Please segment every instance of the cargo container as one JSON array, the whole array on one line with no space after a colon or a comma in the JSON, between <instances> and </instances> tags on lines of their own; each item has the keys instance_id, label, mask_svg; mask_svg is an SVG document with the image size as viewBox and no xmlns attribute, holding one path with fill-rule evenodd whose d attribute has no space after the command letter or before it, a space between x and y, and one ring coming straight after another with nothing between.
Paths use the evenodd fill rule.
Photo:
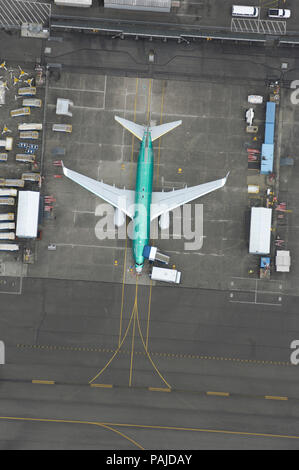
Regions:
<instances>
[{"instance_id":1,"label":"cargo container","mask_svg":"<svg viewBox=\"0 0 299 470\"><path fill-rule=\"evenodd\" d=\"M6 90L5 81L4 83L1 79L0 82L0 105L4 105L5 103L5 94Z\"/></svg>"},{"instance_id":2,"label":"cargo container","mask_svg":"<svg viewBox=\"0 0 299 470\"><path fill-rule=\"evenodd\" d=\"M30 99L24 99L22 103L23 106L32 107L38 107L38 108L42 107L42 100L33 98L34 99Z\"/></svg>"},{"instance_id":3,"label":"cargo container","mask_svg":"<svg viewBox=\"0 0 299 470\"><path fill-rule=\"evenodd\" d=\"M4 213L0 214L0 221L5 221L9 220L13 221L14 219L14 213L5 213L3 214Z\"/></svg>"},{"instance_id":4,"label":"cargo container","mask_svg":"<svg viewBox=\"0 0 299 470\"><path fill-rule=\"evenodd\" d=\"M26 87L22 88L19 88L18 91L18 95L25 96L31 96L36 95L36 87Z\"/></svg>"},{"instance_id":5,"label":"cargo container","mask_svg":"<svg viewBox=\"0 0 299 470\"><path fill-rule=\"evenodd\" d=\"M14 205L15 203L15 199L12 197L8 198L2 197L0 199L0 205Z\"/></svg>"},{"instance_id":6,"label":"cargo container","mask_svg":"<svg viewBox=\"0 0 299 470\"><path fill-rule=\"evenodd\" d=\"M15 240L15 233L13 232L0 232L0 240Z\"/></svg>"},{"instance_id":7,"label":"cargo container","mask_svg":"<svg viewBox=\"0 0 299 470\"><path fill-rule=\"evenodd\" d=\"M20 133L20 138L23 139L35 139L35 140L39 138L39 134L38 131L23 131L21 132Z\"/></svg>"},{"instance_id":8,"label":"cargo container","mask_svg":"<svg viewBox=\"0 0 299 470\"><path fill-rule=\"evenodd\" d=\"M23 124L18 124L18 130L23 131L42 130L42 123L21 123Z\"/></svg>"},{"instance_id":9,"label":"cargo container","mask_svg":"<svg viewBox=\"0 0 299 470\"><path fill-rule=\"evenodd\" d=\"M264 144L274 144L274 133L275 127L273 123L266 123L265 129L265 133Z\"/></svg>"},{"instance_id":10,"label":"cargo container","mask_svg":"<svg viewBox=\"0 0 299 470\"><path fill-rule=\"evenodd\" d=\"M275 124L276 105L274 102L273 102L267 102L266 107L266 123L270 123Z\"/></svg>"},{"instance_id":11,"label":"cargo container","mask_svg":"<svg viewBox=\"0 0 299 470\"><path fill-rule=\"evenodd\" d=\"M11 229L11 230L15 229L15 222L0 222L0 230L6 229L4 230Z\"/></svg>"},{"instance_id":12,"label":"cargo container","mask_svg":"<svg viewBox=\"0 0 299 470\"><path fill-rule=\"evenodd\" d=\"M0 180L0 186L13 187L24 187L24 181L21 179L3 179L5 180Z\"/></svg>"},{"instance_id":13,"label":"cargo container","mask_svg":"<svg viewBox=\"0 0 299 470\"><path fill-rule=\"evenodd\" d=\"M40 173L23 173L22 175L22 179L25 181L29 181L38 182L40 181Z\"/></svg>"},{"instance_id":14,"label":"cargo container","mask_svg":"<svg viewBox=\"0 0 299 470\"><path fill-rule=\"evenodd\" d=\"M52 129L54 131L70 133L72 132L72 125L60 124L53 124Z\"/></svg>"},{"instance_id":15,"label":"cargo container","mask_svg":"<svg viewBox=\"0 0 299 470\"><path fill-rule=\"evenodd\" d=\"M4 244L0 243L0 251L18 251L19 249L19 245L15 244Z\"/></svg>"},{"instance_id":16,"label":"cargo container","mask_svg":"<svg viewBox=\"0 0 299 470\"><path fill-rule=\"evenodd\" d=\"M16 160L17 162L30 163L34 163L35 159L35 155L25 154L17 154L16 156Z\"/></svg>"},{"instance_id":17,"label":"cargo container","mask_svg":"<svg viewBox=\"0 0 299 470\"><path fill-rule=\"evenodd\" d=\"M5 139L1 140L0 141L0 147L4 147L6 151L7 150L12 150L13 140L13 138L11 137L6 137Z\"/></svg>"},{"instance_id":18,"label":"cargo container","mask_svg":"<svg viewBox=\"0 0 299 470\"><path fill-rule=\"evenodd\" d=\"M0 197L7 196L13 196L13 197L17 196L17 191L16 189L6 188L5 189L1 188L0 189Z\"/></svg>"},{"instance_id":19,"label":"cargo container","mask_svg":"<svg viewBox=\"0 0 299 470\"><path fill-rule=\"evenodd\" d=\"M25 108L21 108L10 111L11 118L12 117L14 117L26 115L30 115L30 107L23 107Z\"/></svg>"},{"instance_id":20,"label":"cargo container","mask_svg":"<svg viewBox=\"0 0 299 470\"><path fill-rule=\"evenodd\" d=\"M180 283L181 276L181 272L178 271L174 269L170 269L157 267L154 266L150 275L151 279L154 280L165 282L174 283Z\"/></svg>"}]
</instances>

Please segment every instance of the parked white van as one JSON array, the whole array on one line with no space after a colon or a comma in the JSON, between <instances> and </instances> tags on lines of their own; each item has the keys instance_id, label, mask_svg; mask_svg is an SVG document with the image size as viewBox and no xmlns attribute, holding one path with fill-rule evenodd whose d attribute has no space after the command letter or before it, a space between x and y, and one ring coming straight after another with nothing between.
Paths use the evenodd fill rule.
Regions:
<instances>
[{"instance_id":1,"label":"parked white van","mask_svg":"<svg viewBox=\"0 0 299 470\"><path fill-rule=\"evenodd\" d=\"M291 10L287 9L270 9L269 8L268 13L269 18L290 18L291 16Z\"/></svg>"},{"instance_id":2,"label":"parked white van","mask_svg":"<svg viewBox=\"0 0 299 470\"><path fill-rule=\"evenodd\" d=\"M258 17L259 13L259 7L247 6L237 6L233 5L232 8L232 16L241 17Z\"/></svg>"}]
</instances>

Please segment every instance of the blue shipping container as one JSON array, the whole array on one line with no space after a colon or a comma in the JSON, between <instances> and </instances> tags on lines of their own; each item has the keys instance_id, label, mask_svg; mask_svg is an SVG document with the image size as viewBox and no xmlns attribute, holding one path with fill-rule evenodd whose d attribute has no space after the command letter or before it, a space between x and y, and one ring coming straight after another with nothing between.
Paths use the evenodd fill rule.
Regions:
<instances>
[{"instance_id":1,"label":"blue shipping container","mask_svg":"<svg viewBox=\"0 0 299 470\"><path fill-rule=\"evenodd\" d=\"M272 102L267 102L266 109L266 123L270 123L275 124L275 119L276 103Z\"/></svg>"},{"instance_id":2,"label":"blue shipping container","mask_svg":"<svg viewBox=\"0 0 299 470\"><path fill-rule=\"evenodd\" d=\"M273 165L274 149L274 145L272 144L264 144L262 145L261 164L261 174L269 174L273 172Z\"/></svg>"},{"instance_id":3,"label":"blue shipping container","mask_svg":"<svg viewBox=\"0 0 299 470\"><path fill-rule=\"evenodd\" d=\"M274 124L270 123L266 123L265 130L265 144L273 144L274 142Z\"/></svg>"}]
</instances>

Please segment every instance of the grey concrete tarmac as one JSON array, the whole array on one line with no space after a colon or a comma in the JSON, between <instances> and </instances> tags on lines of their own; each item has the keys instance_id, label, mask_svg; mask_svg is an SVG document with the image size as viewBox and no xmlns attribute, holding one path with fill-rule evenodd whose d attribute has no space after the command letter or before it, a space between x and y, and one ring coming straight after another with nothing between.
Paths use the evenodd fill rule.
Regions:
<instances>
[{"instance_id":1,"label":"grey concrete tarmac","mask_svg":"<svg viewBox=\"0 0 299 470\"><path fill-rule=\"evenodd\" d=\"M0 384L0 436L2 448L81 448L130 449L139 447L124 437L87 423L104 423L128 436L145 448L163 449L206 448L298 448L298 440L289 436L299 436L297 409L299 390L297 367L289 365L290 341L296 337L297 298L291 298L278 310L265 306L258 308L244 304L237 307L229 301L227 293L194 289L176 290L160 287L153 288L149 332L147 336L149 286L140 286L138 292L138 316L143 337L148 340L148 357L136 325L131 324L125 341L113 360L92 383L106 386L91 388L89 383L108 363L117 349L119 338L121 288L120 284L24 279L23 295L1 295L2 309L0 324L1 337L6 345L7 364L1 367ZM124 336L131 315L135 292L135 286L125 286L122 331ZM54 381L54 384L32 383L32 381ZM208 395L209 392L229 394L224 396ZM55 422L37 421L38 419L59 420ZM237 432L228 435L224 431ZM21 420L5 419L15 417Z\"/></svg>"}]
</instances>

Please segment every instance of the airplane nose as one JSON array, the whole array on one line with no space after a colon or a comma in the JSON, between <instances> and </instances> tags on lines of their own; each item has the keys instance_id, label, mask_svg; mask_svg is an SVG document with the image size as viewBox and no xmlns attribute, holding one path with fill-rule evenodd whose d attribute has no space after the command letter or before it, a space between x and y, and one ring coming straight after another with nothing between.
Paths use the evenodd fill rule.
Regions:
<instances>
[{"instance_id":1,"label":"airplane nose","mask_svg":"<svg viewBox=\"0 0 299 470\"><path fill-rule=\"evenodd\" d=\"M141 274L143 268L143 264L141 265L139 265L135 264L136 273Z\"/></svg>"}]
</instances>

